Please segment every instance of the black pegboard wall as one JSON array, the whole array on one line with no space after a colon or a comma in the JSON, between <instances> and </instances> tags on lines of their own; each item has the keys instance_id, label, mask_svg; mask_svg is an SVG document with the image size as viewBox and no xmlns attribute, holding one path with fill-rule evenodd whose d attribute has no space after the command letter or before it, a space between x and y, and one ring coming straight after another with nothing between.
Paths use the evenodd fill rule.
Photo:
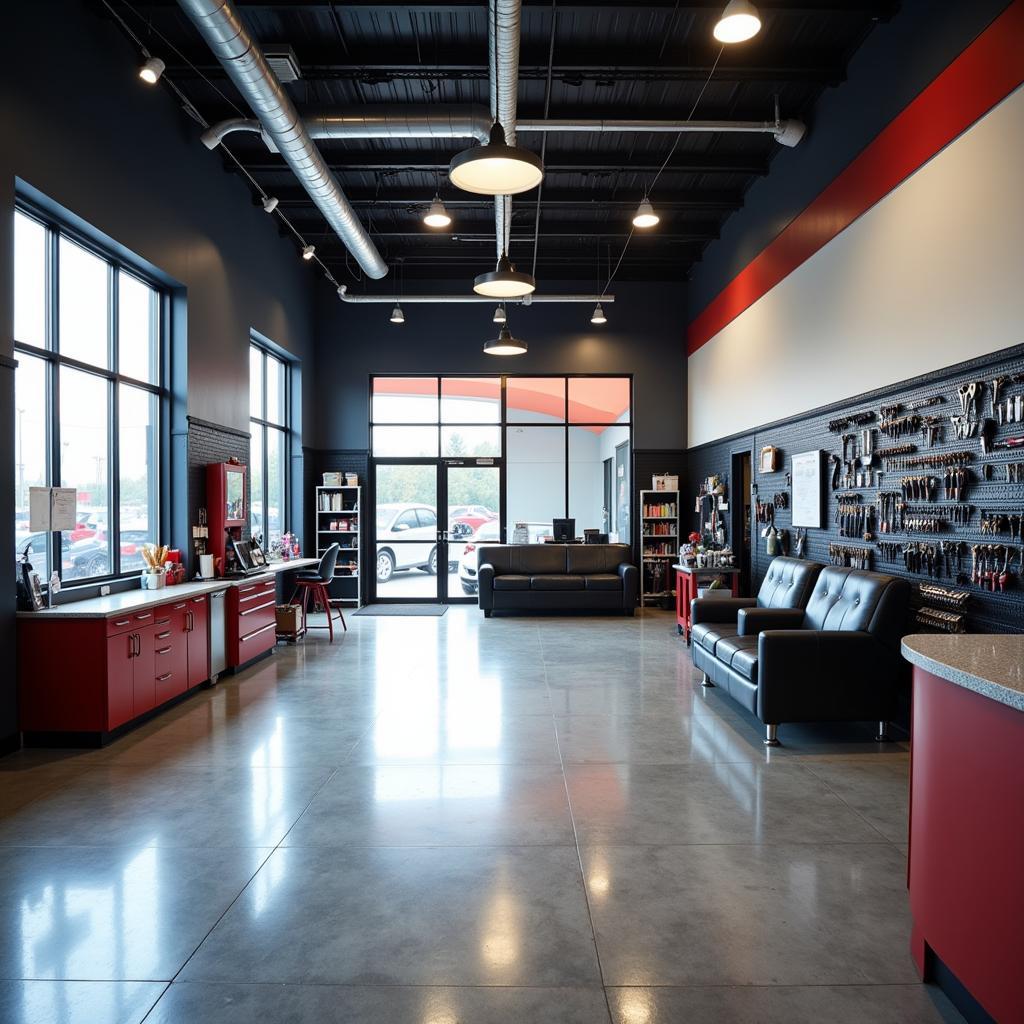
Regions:
<instances>
[{"instance_id":1,"label":"black pegboard wall","mask_svg":"<svg viewBox=\"0 0 1024 1024\"><path fill-rule=\"evenodd\" d=\"M751 450L757 500L770 501L775 493L790 490L785 479L793 454L819 449L842 456L842 434L873 429L876 450L909 443L918 448L909 458L967 450L974 455L968 465L970 480L963 503L973 507L965 526L950 525L940 532L875 533L875 541L840 537L836 519L837 494L849 491L861 494L861 504L874 504L878 491L899 491L902 476L926 474L942 478L942 470L916 469L885 472L879 486L831 490L831 466L825 462L826 511L823 529L808 529L806 558L830 564L829 543L871 548L872 570L970 592L966 623L969 632L1019 632L1024 624L1024 585L1017 560L1007 591L993 593L970 582L962 585L951 575L930 576L905 570L901 554L895 561L883 559L878 540L894 543L960 541L966 544L965 572L970 573L970 546L976 544L1011 544L1019 552L1024 541L1005 534L989 537L981 533L981 511L1024 514L1024 475L1016 482L1006 480L1005 465L1024 462L1024 448L996 449L984 456L978 436L956 440L948 417L961 414L957 387L971 381L983 382L978 401L978 417L993 420L995 442L1024 436L1024 422L999 426L991 412L991 380L1006 377L1001 398L1024 394L1024 345L837 403L811 413L690 450L683 512L686 529L698 527L693 501L701 480L717 473L729 482L729 501L734 499L730 470L732 453ZM930 415L942 417L941 439L931 448L920 433L894 440L879 430L881 406L901 405L898 415ZM764 524L752 524L752 590L756 592L771 560L760 532ZM758 467L760 448L771 445L781 449L777 472L761 473ZM870 410L876 417L860 427L853 424L838 432L830 432L828 422ZM790 530L791 555L795 547L795 532L791 525L791 508L775 511L775 528ZM908 411L906 405L942 394L942 404ZM992 480L982 478L985 462L992 464ZM946 504L941 497L935 502L914 502L915 507Z\"/></svg>"}]
</instances>

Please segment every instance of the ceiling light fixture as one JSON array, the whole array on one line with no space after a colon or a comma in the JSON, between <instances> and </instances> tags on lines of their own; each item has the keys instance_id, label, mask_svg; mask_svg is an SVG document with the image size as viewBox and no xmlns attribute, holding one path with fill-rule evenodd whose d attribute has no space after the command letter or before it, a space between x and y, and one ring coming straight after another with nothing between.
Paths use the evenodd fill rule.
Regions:
<instances>
[{"instance_id":1,"label":"ceiling light fixture","mask_svg":"<svg viewBox=\"0 0 1024 1024\"><path fill-rule=\"evenodd\" d=\"M307 261L311 260L315 253L315 246L311 244L306 244L302 250L302 258Z\"/></svg>"},{"instance_id":2,"label":"ceiling light fixture","mask_svg":"<svg viewBox=\"0 0 1024 1024\"><path fill-rule=\"evenodd\" d=\"M655 226L659 223L660 219L659 215L655 212L649 200L645 197L639 205L636 212L633 217L632 222L635 227L643 229Z\"/></svg>"},{"instance_id":3,"label":"ceiling light fixture","mask_svg":"<svg viewBox=\"0 0 1024 1024\"><path fill-rule=\"evenodd\" d=\"M493 322L501 324L505 323L507 318L504 305L498 305L495 310L493 317Z\"/></svg>"},{"instance_id":4,"label":"ceiling light fixture","mask_svg":"<svg viewBox=\"0 0 1024 1024\"><path fill-rule=\"evenodd\" d=\"M273 213L277 208L279 201L276 197L270 196L264 196L262 200L262 207L264 211L269 214Z\"/></svg>"},{"instance_id":5,"label":"ceiling light fixture","mask_svg":"<svg viewBox=\"0 0 1024 1024\"><path fill-rule=\"evenodd\" d=\"M166 68L165 62L159 58L153 57L147 57L146 61L141 67L138 72L140 79L149 84L156 84Z\"/></svg>"},{"instance_id":6,"label":"ceiling light fixture","mask_svg":"<svg viewBox=\"0 0 1024 1024\"><path fill-rule=\"evenodd\" d=\"M423 219L425 224L430 227L437 228L441 228L449 226L452 222L452 218L448 213L438 194L436 192L434 198L428 210Z\"/></svg>"},{"instance_id":7,"label":"ceiling light fixture","mask_svg":"<svg viewBox=\"0 0 1024 1024\"><path fill-rule=\"evenodd\" d=\"M598 302L595 307L591 317L591 324L604 324L607 322L607 318L604 313L600 302Z\"/></svg>"},{"instance_id":8,"label":"ceiling light fixture","mask_svg":"<svg viewBox=\"0 0 1024 1024\"><path fill-rule=\"evenodd\" d=\"M390 318L390 322L394 324L404 324L405 320L404 314L399 304L396 304L393 309Z\"/></svg>"},{"instance_id":9,"label":"ceiling light fixture","mask_svg":"<svg viewBox=\"0 0 1024 1024\"><path fill-rule=\"evenodd\" d=\"M455 186L470 193L495 196L517 194L531 190L541 183L544 173L542 160L533 153L507 144L504 130L497 120L491 128L489 141L486 145L476 146L457 154L450 163L449 178Z\"/></svg>"},{"instance_id":10,"label":"ceiling light fixture","mask_svg":"<svg viewBox=\"0 0 1024 1024\"><path fill-rule=\"evenodd\" d=\"M509 356L525 354L528 350L527 342L513 337L507 325L501 327L497 339L489 339L484 343L483 350L485 354L494 355Z\"/></svg>"},{"instance_id":11,"label":"ceiling light fixture","mask_svg":"<svg viewBox=\"0 0 1024 1024\"><path fill-rule=\"evenodd\" d=\"M505 253L502 254L494 271L479 275L475 279L473 289L477 294L501 299L518 298L531 294L536 288L535 280L531 275L517 271Z\"/></svg>"},{"instance_id":12,"label":"ceiling light fixture","mask_svg":"<svg viewBox=\"0 0 1024 1024\"><path fill-rule=\"evenodd\" d=\"M724 44L732 44L744 42L754 37L760 31L762 23L756 7L748 0L729 0L713 30L714 38Z\"/></svg>"}]
</instances>

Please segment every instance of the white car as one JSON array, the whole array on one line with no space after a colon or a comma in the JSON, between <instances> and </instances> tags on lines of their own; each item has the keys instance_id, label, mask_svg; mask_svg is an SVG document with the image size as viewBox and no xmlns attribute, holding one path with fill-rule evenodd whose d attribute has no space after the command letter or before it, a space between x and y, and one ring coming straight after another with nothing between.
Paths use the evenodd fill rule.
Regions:
<instances>
[{"instance_id":1,"label":"white car","mask_svg":"<svg viewBox=\"0 0 1024 1024\"><path fill-rule=\"evenodd\" d=\"M463 591L466 595L472 595L478 593L477 564L478 557L476 551L478 545L484 543L498 543L500 539L500 526L498 520L492 520L481 525L467 541L464 546L459 562L458 574Z\"/></svg>"},{"instance_id":2,"label":"white car","mask_svg":"<svg viewBox=\"0 0 1024 1024\"><path fill-rule=\"evenodd\" d=\"M437 574L437 520L435 508L426 505L406 504L382 504L377 506L376 515L377 540L376 577L378 583L387 583L396 571L419 569L431 574Z\"/></svg>"}]
</instances>

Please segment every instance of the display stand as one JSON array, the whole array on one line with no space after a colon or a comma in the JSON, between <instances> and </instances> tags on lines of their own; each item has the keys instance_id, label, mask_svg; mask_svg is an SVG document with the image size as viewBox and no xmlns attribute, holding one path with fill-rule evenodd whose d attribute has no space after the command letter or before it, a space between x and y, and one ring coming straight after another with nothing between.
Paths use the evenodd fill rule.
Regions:
<instances>
[{"instance_id":1,"label":"display stand","mask_svg":"<svg viewBox=\"0 0 1024 1024\"><path fill-rule=\"evenodd\" d=\"M687 645L691 643L692 619L691 602L698 597L700 582L724 576L731 577L731 597L737 597L741 570L737 567L696 568L676 564L672 566L677 575L676 600L677 630L679 634L685 636Z\"/></svg>"},{"instance_id":2,"label":"display stand","mask_svg":"<svg viewBox=\"0 0 1024 1024\"><path fill-rule=\"evenodd\" d=\"M675 490L640 490L641 519L641 607L653 601L672 596L675 592L671 566L679 558L679 492Z\"/></svg>"},{"instance_id":3,"label":"display stand","mask_svg":"<svg viewBox=\"0 0 1024 1024\"><path fill-rule=\"evenodd\" d=\"M316 532L317 556L321 557L332 543L338 543L340 548L333 581L328 587L333 602L360 607L361 525L361 486L338 485L334 486L316 486Z\"/></svg>"}]
</instances>

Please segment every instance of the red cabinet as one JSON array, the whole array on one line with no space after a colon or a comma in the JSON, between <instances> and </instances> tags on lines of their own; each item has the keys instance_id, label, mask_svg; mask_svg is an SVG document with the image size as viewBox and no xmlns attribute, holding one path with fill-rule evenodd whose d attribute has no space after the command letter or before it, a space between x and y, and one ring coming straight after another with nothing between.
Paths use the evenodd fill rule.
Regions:
<instances>
[{"instance_id":1,"label":"red cabinet","mask_svg":"<svg viewBox=\"0 0 1024 1024\"><path fill-rule=\"evenodd\" d=\"M206 594L105 618L92 619L43 615L21 617L18 621L19 650L18 669L20 727L28 742L62 733L85 740L101 740L104 735L149 712L209 678L208 627L208 599Z\"/></svg>"},{"instance_id":2,"label":"red cabinet","mask_svg":"<svg viewBox=\"0 0 1024 1024\"><path fill-rule=\"evenodd\" d=\"M228 593L227 618L227 654L229 667L237 667L272 649L276 643L276 577L231 587Z\"/></svg>"}]
</instances>

